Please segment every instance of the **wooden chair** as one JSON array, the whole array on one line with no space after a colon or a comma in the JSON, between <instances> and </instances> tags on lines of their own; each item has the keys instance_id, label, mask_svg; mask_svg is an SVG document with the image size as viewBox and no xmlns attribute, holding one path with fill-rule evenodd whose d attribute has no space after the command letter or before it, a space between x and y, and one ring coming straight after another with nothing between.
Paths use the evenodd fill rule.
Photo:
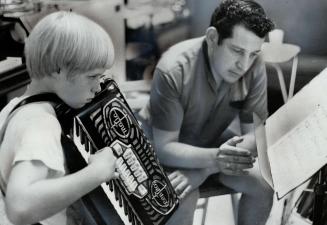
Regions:
<instances>
[{"instance_id":1,"label":"wooden chair","mask_svg":"<svg viewBox=\"0 0 327 225\"><path fill-rule=\"evenodd\" d=\"M238 210L238 202L239 204L238 192L225 186L219 182L218 177L217 175L211 175L200 187L200 199L203 199L203 201L199 201L198 206L197 204L197 209L201 209L203 210L203 214L201 220L201 225L206 225L207 211L210 197L225 195L231 195L231 202L235 224L237 224Z\"/></svg>"}]
</instances>

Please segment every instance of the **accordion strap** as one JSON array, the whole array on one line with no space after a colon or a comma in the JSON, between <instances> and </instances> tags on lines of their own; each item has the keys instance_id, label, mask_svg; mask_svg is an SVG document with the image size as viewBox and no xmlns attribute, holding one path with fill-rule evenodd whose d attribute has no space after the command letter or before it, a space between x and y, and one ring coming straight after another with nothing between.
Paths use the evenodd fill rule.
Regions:
<instances>
[{"instance_id":1,"label":"accordion strap","mask_svg":"<svg viewBox=\"0 0 327 225\"><path fill-rule=\"evenodd\" d=\"M61 125L64 134L69 134L70 130L72 127L72 121L75 111L75 110L71 108L62 101L56 94L52 93L49 93L45 92L47 93L42 93L30 96L24 99L15 106L10 113L14 112L16 109L27 104L39 102L48 102L55 103L54 109L58 120Z\"/></svg>"},{"instance_id":2,"label":"accordion strap","mask_svg":"<svg viewBox=\"0 0 327 225\"><path fill-rule=\"evenodd\" d=\"M41 93L43 94L34 95L26 98L19 102L10 112L7 119L6 124L9 122L11 114L17 109L22 106L30 103L46 101L57 103L60 103L61 101L59 97L54 94L50 93ZM6 196L5 192L2 187L5 183L0 173L0 186L1 192L4 197ZM41 225L40 223L36 223L32 225Z\"/></svg>"},{"instance_id":3,"label":"accordion strap","mask_svg":"<svg viewBox=\"0 0 327 225\"><path fill-rule=\"evenodd\" d=\"M18 108L22 106L30 103L41 102L49 102L58 103L58 104L62 102L62 101L56 94L50 93L40 93L42 94L38 94L30 96L26 98L21 101L14 107L10 113L10 114Z\"/></svg>"},{"instance_id":4,"label":"accordion strap","mask_svg":"<svg viewBox=\"0 0 327 225\"><path fill-rule=\"evenodd\" d=\"M56 95L49 93L41 93L43 94L34 95L26 98L22 100L11 109L8 114L7 117L2 125L1 129L0 130L0 145L3 140L3 137L7 128L7 126L9 122L13 115L13 112L20 107L29 103L43 101L47 101L58 102L58 98L59 99ZM6 193L6 183L3 178L1 172L0 174L0 188L1 192L4 197L6 196L5 191Z\"/></svg>"}]
</instances>

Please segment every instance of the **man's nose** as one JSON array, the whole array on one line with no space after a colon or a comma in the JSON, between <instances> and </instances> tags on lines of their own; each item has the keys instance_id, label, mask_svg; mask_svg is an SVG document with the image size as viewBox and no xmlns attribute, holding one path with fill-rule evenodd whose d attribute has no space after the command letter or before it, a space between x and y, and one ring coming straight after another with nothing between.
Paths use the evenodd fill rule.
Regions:
<instances>
[{"instance_id":1,"label":"man's nose","mask_svg":"<svg viewBox=\"0 0 327 225\"><path fill-rule=\"evenodd\" d=\"M239 57L237 62L236 63L237 68L243 72L244 72L249 68L250 64L250 57L246 55L242 55L244 56Z\"/></svg>"}]
</instances>

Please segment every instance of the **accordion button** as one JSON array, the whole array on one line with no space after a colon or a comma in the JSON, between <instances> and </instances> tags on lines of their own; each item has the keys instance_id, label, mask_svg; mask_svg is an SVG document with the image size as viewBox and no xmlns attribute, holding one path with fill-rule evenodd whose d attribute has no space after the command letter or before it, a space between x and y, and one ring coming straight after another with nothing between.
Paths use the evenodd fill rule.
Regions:
<instances>
[{"instance_id":1,"label":"accordion button","mask_svg":"<svg viewBox=\"0 0 327 225\"><path fill-rule=\"evenodd\" d=\"M132 165L135 160L136 162L136 158L134 157L129 157L131 158L127 159L127 163L128 165Z\"/></svg>"},{"instance_id":2,"label":"accordion button","mask_svg":"<svg viewBox=\"0 0 327 225\"><path fill-rule=\"evenodd\" d=\"M135 171L134 174L137 178L138 177L143 173L143 170L141 169L139 169Z\"/></svg>"},{"instance_id":3,"label":"accordion button","mask_svg":"<svg viewBox=\"0 0 327 225\"><path fill-rule=\"evenodd\" d=\"M123 156L125 159L128 159L134 156L134 154L131 148L127 148L124 153Z\"/></svg>"},{"instance_id":4,"label":"accordion button","mask_svg":"<svg viewBox=\"0 0 327 225\"><path fill-rule=\"evenodd\" d=\"M122 170L122 174L126 177L127 177L131 174L128 168L126 166L126 168Z\"/></svg>"},{"instance_id":5,"label":"accordion button","mask_svg":"<svg viewBox=\"0 0 327 225\"><path fill-rule=\"evenodd\" d=\"M123 163L120 169L121 169L122 173L123 172L127 169L127 165L124 163Z\"/></svg>"},{"instance_id":6,"label":"accordion button","mask_svg":"<svg viewBox=\"0 0 327 225\"><path fill-rule=\"evenodd\" d=\"M120 167L123 165L124 161L122 158L118 158L117 161L117 166Z\"/></svg>"},{"instance_id":7,"label":"accordion button","mask_svg":"<svg viewBox=\"0 0 327 225\"><path fill-rule=\"evenodd\" d=\"M128 176L128 179L127 180L130 184L135 180L133 176L132 175Z\"/></svg>"},{"instance_id":8,"label":"accordion button","mask_svg":"<svg viewBox=\"0 0 327 225\"><path fill-rule=\"evenodd\" d=\"M125 182L126 187L129 192L133 192L130 185L126 183Z\"/></svg>"},{"instance_id":9,"label":"accordion button","mask_svg":"<svg viewBox=\"0 0 327 225\"><path fill-rule=\"evenodd\" d=\"M131 176L129 177L125 180L124 179L124 183L126 187L128 190L128 191L132 192L135 191L136 187L135 188L133 183L135 182L133 177Z\"/></svg>"},{"instance_id":10,"label":"accordion button","mask_svg":"<svg viewBox=\"0 0 327 225\"><path fill-rule=\"evenodd\" d=\"M137 179L138 182L141 183L147 179L147 175L144 173L141 174L143 175L138 176Z\"/></svg>"},{"instance_id":11,"label":"accordion button","mask_svg":"<svg viewBox=\"0 0 327 225\"><path fill-rule=\"evenodd\" d=\"M142 185L142 184L138 186L138 190L140 194L142 197L146 195L148 192L146 188Z\"/></svg>"},{"instance_id":12,"label":"accordion button","mask_svg":"<svg viewBox=\"0 0 327 225\"><path fill-rule=\"evenodd\" d=\"M130 176L131 174L131 172L128 168L125 172L126 177L127 176Z\"/></svg>"},{"instance_id":13,"label":"accordion button","mask_svg":"<svg viewBox=\"0 0 327 225\"><path fill-rule=\"evenodd\" d=\"M137 170L140 166L140 164L136 161L135 160L134 164L131 165L131 170L133 171Z\"/></svg>"},{"instance_id":14,"label":"accordion button","mask_svg":"<svg viewBox=\"0 0 327 225\"><path fill-rule=\"evenodd\" d=\"M123 152L122 148L121 148L120 144L117 143L112 146L112 147L117 155L118 156L120 156Z\"/></svg>"},{"instance_id":15,"label":"accordion button","mask_svg":"<svg viewBox=\"0 0 327 225\"><path fill-rule=\"evenodd\" d=\"M137 186L138 185L136 181L133 181L131 184L132 193L133 192L136 190Z\"/></svg>"}]
</instances>

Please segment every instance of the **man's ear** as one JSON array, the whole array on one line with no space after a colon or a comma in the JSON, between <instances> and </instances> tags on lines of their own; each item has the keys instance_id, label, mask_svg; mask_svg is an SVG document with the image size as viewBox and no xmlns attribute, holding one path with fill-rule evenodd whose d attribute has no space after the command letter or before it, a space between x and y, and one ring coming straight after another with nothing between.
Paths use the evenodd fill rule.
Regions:
<instances>
[{"instance_id":1,"label":"man's ear","mask_svg":"<svg viewBox=\"0 0 327 225\"><path fill-rule=\"evenodd\" d=\"M216 28L212 26L211 26L207 28L205 36L207 44L208 44L208 47L213 47L211 46L217 45L219 39L219 35Z\"/></svg>"}]
</instances>

